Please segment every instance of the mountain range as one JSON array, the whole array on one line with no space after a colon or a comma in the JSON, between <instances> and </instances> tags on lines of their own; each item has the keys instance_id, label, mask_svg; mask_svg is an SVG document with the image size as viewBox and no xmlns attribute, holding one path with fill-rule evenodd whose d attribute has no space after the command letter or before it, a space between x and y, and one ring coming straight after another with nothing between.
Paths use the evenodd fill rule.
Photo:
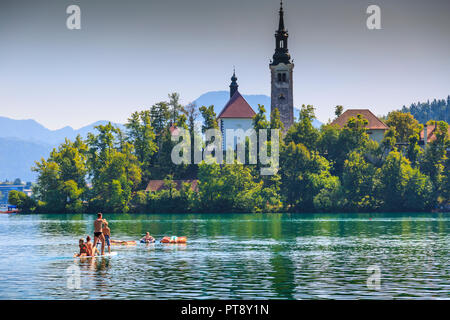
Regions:
<instances>
[{"instance_id":1,"label":"mountain range","mask_svg":"<svg viewBox=\"0 0 450 320\"><path fill-rule=\"evenodd\" d=\"M78 134L85 138L89 132L93 132L95 126L109 123L105 120L96 122L78 129L67 126L57 130L51 130L45 127L36 121L31 119L25 120L16 120L0 116L0 181L9 180L13 180L18 177L23 181L36 181L36 174L30 170L36 160L40 160L42 157L47 158L51 150L56 147L67 138L73 140ZM229 91L213 91L203 94L194 101L197 107L214 105L216 114L218 115L229 99ZM267 112L270 112L270 97L266 95L242 95L253 109L257 112L258 104L265 105ZM294 107L294 115L297 119L300 111ZM313 125L320 128L321 123L315 119ZM124 130L124 124L114 123L113 124Z\"/></svg>"},{"instance_id":2,"label":"mountain range","mask_svg":"<svg viewBox=\"0 0 450 320\"><path fill-rule=\"evenodd\" d=\"M34 166L34 162L41 159L42 157L47 158L51 150L62 142L67 138L73 140L78 134L85 138L89 132L93 132L95 126L108 123L108 121L98 121L89 125L76 130L69 126L56 130L51 130L45 127L36 121L31 119L25 120L16 120L0 116L0 181L8 180L12 182L15 178L19 178L23 181L35 181L37 174L31 171L31 167ZM113 123L122 129L125 127L121 124Z\"/></svg>"}]
</instances>

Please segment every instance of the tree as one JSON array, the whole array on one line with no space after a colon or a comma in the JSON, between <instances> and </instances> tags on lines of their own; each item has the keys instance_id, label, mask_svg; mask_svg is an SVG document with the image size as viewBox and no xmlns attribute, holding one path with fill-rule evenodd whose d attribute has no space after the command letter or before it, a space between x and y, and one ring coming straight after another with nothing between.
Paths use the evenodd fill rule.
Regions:
<instances>
[{"instance_id":1,"label":"tree","mask_svg":"<svg viewBox=\"0 0 450 320\"><path fill-rule=\"evenodd\" d=\"M42 158L40 162L36 162L32 170L38 173L37 182L34 191L38 199L42 201L43 210L49 213L57 212L65 212L66 199L62 183L61 185L60 168L58 164L51 160L47 161Z\"/></svg>"},{"instance_id":2,"label":"tree","mask_svg":"<svg viewBox=\"0 0 450 320\"><path fill-rule=\"evenodd\" d=\"M147 182L150 178L153 155L157 152L158 148L155 141L156 137L151 122L151 115L149 110L139 112L134 112L128 120L126 124L128 140L134 147L134 152L142 168L143 182Z\"/></svg>"},{"instance_id":3,"label":"tree","mask_svg":"<svg viewBox=\"0 0 450 320\"><path fill-rule=\"evenodd\" d=\"M258 104L258 113L256 113L252 120L253 128L258 135L259 130L262 129L268 129L270 124L266 117L266 111L264 105L262 105Z\"/></svg>"},{"instance_id":4,"label":"tree","mask_svg":"<svg viewBox=\"0 0 450 320\"><path fill-rule=\"evenodd\" d=\"M344 205L346 210L355 211L368 211L376 209L379 207L378 201L375 197L373 188L374 184L374 178L376 175L376 168L369 163L365 162L364 156L354 150L350 154L348 159L344 163L342 182L343 196L345 200L345 204Z\"/></svg>"},{"instance_id":5,"label":"tree","mask_svg":"<svg viewBox=\"0 0 450 320\"><path fill-rule=\"evenodd\" d=\"M322 126L319 139L317 143L317 147L326 158L327 160L331 162L333 167L331 170L332 174L341 177L344 163L350 153L354 151L360 152L364 152L369 144L369 137L365 128L368 123L368 121L360 115L356 117L351 117L343 128L341 128L337 125L326 125Z\"/></svg>"},{"instance_id":6,"label":"tree","mask_svg":"<svg viewBox=\"0 0 450 320\"><path fill-rule=\"evenodd\" d=\"M415 167L418 165L419 160L422 156L423 154L423 150L418 144L419 140L419 136L418 135L414 135L409 137L409 143L407 147L406 154L407 157L410 161L412 166Z\"/></svg>"},{"instance_id":7,"label":"tree","mask_svg":"<svg viewBox=\"0 0 450 320\"><path fill-rule=\"evenodd\" d=\"M273 129L278 129L281 131L285 130L284 129L284 125L280 118L280 113L278 108L274 108L271 113L270 122L270 128Z\"/></svg>"},{"instance_id":8,"label":"tree","mask_svg":"<svg viewBox=\"0 0 450 320\"><path fill-rule=\"evenodd\" d=\"M434 195L432 185L429 178L421 173L417 168L413 169L410 165L410 161L399 152L394 150L391 151L377 176L380 178L377 184L378 191L380 198L383 202L383 209L390 211L402 211L413 210L417 211L429 209L432 203Z\"/></svg>"},{"instance_id":9,"label":"tree","mask_svg":"<svg viewBox=\"0 0 450 320\"><path fill-rule=\"evenodd\" d=\"M343 112L343 106L341 105L337 105L335 109L335 112L336 118L340 117Z\"/></svg>"},{"instance_id":10,"label":"tree","mask_svg":"<svg viewBox=\"0 0 450 320\"><path fill-rule=\"evenodd\" d=\"M447 149L449 144L448 129L448 124L442 121L436 121L435 124L435 128L434 132L436 139L427 144L420 166L421 171L430 177L431 181L432 181L436 191L439 191L439 186L442 182L444 168L444 165L447 159Z\"/></svg>"},{"instance_id":11,"label":"tree","mask_svg":"<svg viewBox=\"0 0 450 320\"><path fill-rule=\"evenodd\" d=\"M86 188L86 182L85 180L87 172L86 164L87 154L87 146L79 134L72 143L68 138L59 146L58 150L54 150L50 155L50 159L56 162L60 168L60 173L62 181L66 181L73 180L79 188L84 189Z\"/></svg>"},{"instance_id":12,"label":"tree","mask_svg":"<svg viewBox=\"0 0 450 320\"><path fill-rule=\"evenodd\" d=\"M17 206L17 207L20 211L25 213L32 212L36 209L36 205L35 201L23 192L15 190L11 190L8 194L8 202L9 204Z\"/></svg>"},{"instance_id":13,"label":"tree","mask_svg":"<svg viewBox=\"0 0 450 320\"><path fill-rule=\"evenodd\" d=\"M267 199L264 199L263 195L267 195L268 191L262 192L262 182L255 182L251 174L251 169L247 166L238 163L221 166L217 164L207 164L203 162L199 166L199 192L198 194L200 207L199 210L206 212L252 212L261 210L266 204Z\"/></svg>"},{"instance_id":14,"label":"tree","mask_svg":"<svg viewBox=\"0 0 450 320\"><path fill-rule=\"evenodd\" d=\"M258 104L258 113L256 113L253 117L252 122L253 128L255 131L257 139L256 144L256 151L257 155L259 155L261 146L259 144L259 136L260 130L266 130L269 128L270 124L266 117L266 111L264 105L262 105ZM259 162L258 162L255 168L255 170L259 170L260 166ZM245 147L247 152L249 149L249 144L247 143ZM270 139L269 135L268 137L268 141Z\"/></svg>"},{"instance_id":15,"label":"tree","mask_svg":"<svg viewBox=\"0 0 450 320\"><path fill-rule=\"evenodd\" d=\"M405 143L408 142L410 137L419 135L419 134L423 127L410 113L403 113L398 111L394 111L389 113L387 118L386 123L389 127L395 129L395 138L397 142Z\"/></svg>"},{"instance_id":16,"label":"tree","mask_svg":"<svg viewBox=\"0 0 450 320\"><path fill-rule=\"evenodd\" d=\"M179 102L179 99L180 97L178 93L172 93L168 95L169 99L168 106L170 107L170 111L171 115L172 123L175 123L180 113L184 111L182 106Z\"/></svg>"},{"instance_id":17,"label":"tree","mask_svg":"<svg viewBox=\"0 0 450 320\"><path fill-rule=\"evenodd\" d=\"M171 114L167 103L165 102L160 102L155 104L151 107L150 112L151 121L154 131L155 132L157 137L157 141L159 141L158 138L161 133L164 129L168 127L168 122L170 118Z\"/></svg>"},{"instance_id":18,"label":"tree","mask_svg":"<svg viewBox=\"0 0 450 320\"><path fill-rule=\"evenodd\" d=\"M203 106L199 109L202 116L204 120L203 122L202 129L202 133L204 133L209 129L217 129L219 128L218 123L216 118L216 114L214 111L214 106L212 105L208 107Z\"/></svg>"},{"instance_id":19,"label":"tree","mask_svg":"<svg viewBox=\"0 0 450 320\"><path fill-rule=\"evenodd\" d=\"M187 122L190 135L191 139L191 161L194 162L194 150L195 142L199 142L199 146L202 138L197 125L196 124L196 119L198 118L199 114L195 103L191 103L184 107L184 111L187 117ZM191 163L193 164L188 165L188 168L186 172L188 178L195 178L197 175L198 168L197 164Z\"/></svg>"},{"instance_id":20,"label":"tree","mask_svg":"<svg viewBox=\"0 0 450 320\"><path fill-rule=\"evenodd\" d=\"M310 211L314 209L314 198L322 188L332 189L336 188L338 183L338 178L331 175L329 171L330 166L327 160L314 151L310 152L303 144L297 144L290 142L283 150L280 155L280 174L282 179L281 190L281 194L287 210L294 211Z\"/></svg>"},{"instance_id":21,"label":"tree","mask_svg":"<svg viewBox=\"0 0 450 320\"><path fill-rule=\"evenodd\" d=\"M411 104L409 108L404 106L401 111L404 113L411 113L420 123L425 124L430 120L443 121L450 123L450 111L449 113L450 105L450 96L448 96L447 99L440 99L438 100L434 99L430 104L430 101L423 103L420 102Z\"/></svg>"},{"instance_id":22,"label":"tree","mask_svg":"<svg viewBox=\"0 0 450 320\"><path fill-rule=\"evenodd\" d=\"M314 107L310 105L303 105L300 111L300 118L298 122L294 123L288 131L284 140L287 145L291 142L294 142L294 144L302 143L310 150L315 150L320 136L320 131L313 126L312 123L315 118Z\"/></svg>"},{"instance_id":23,"label":"tree","mask_svg":"<svg viewBox=\"0 0 450 320\"><path fill-rule=\"evenodd\" d=\"M88 137L89 152L88 164L90 177L92 178L92 196L89 203L91 211L99 211L100 209L110 212L126 212L130 210L129 206L134 191L137 191L141 181L141 171L138 160L134 153L133 145L127 142L119 144L117 139L120 135L120 130L114 127L110 123L107 125L94 127L100 132L96 135L90 133Z\"/></svg>"},{"instance_id":24,"label":"tree","mask_svg":"<svg viewBox=\"0 0 450 320\"><path fill-rule=\"evenodd\" d=\"M450 202L450 157L448 157L446 161L445 166L443 173L442 182L441 187L440 194L442 198L442 202Z\"/></svg>"},{"instance_id":25,"label":"tree","mask_svg":"<svg viewBox=\"0 0 450 320\"><path fill-rule=\"evenodd\" d=\"M68 211L75 212L79 212L83 211L82 201L87 190L86 181L86 176L87 172L86 163L87 146L83 141L80 136L77 136L74 142L67 139L58 148L53 150L47 160L43 159L34 166L32 170L38 173L37 185L33 188L37 199L41 201L42 206L41 210L48 212L63 212Z\"/></svg>"},{"instance_id":26,"label":"tree","mask_svg":"<svg viewBox=\"0 0 450 320\"><path fill-rule=\"evenodd\" d=\"M190 103L184 107L184 112L187 118L188 124L189 129L192 134L194 132L196 127L195 122L197 118L199 115L196 104L194 103Z\"/></svg>"}]
</instances>

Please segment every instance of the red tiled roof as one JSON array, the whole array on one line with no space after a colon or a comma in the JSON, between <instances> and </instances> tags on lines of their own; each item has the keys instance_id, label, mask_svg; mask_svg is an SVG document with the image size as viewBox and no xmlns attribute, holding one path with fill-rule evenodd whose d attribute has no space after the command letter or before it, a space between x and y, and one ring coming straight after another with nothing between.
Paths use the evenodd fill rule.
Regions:
<instances>
[{"instance_id":1,"label":"red tiled roof","mask_svg":"<svg viewBox=\"0 0 450 320\"><path fill-rule=\"evenodd\" d=\"M427 128L427 143L434 141L436 139L435 130L436 129L436 125L428 125ZM424 131L423 129L420 133L420 140L424 140ZM448 134L450 137L450 125L448 128Z\"/></svg>"},{"instance_id":2,"label":"red tiled roof","mask_svg":"<svg viewBox=\"0 0 450 320\"><path fill-rule=\"evenodd\" d=\"M365 127L370 130L380 129L381 130L386 130L390 128L380 120L368 109L348 109L340 116L331 123L331 125L338 125L343 128L347 123L349 119L353 117L356 118L359 113L363 117L368 120L368 125Z\"/></svg>"},{"instance_id":3,"label":"red tiled roof","mask_svg":"<svg viewBox=\"0 0 450 320\"><path fill-rule=\"evenodd\" d=\"M145 191L149 191L154 192L163 190L168 188L164 185L164 180L150 180ZM198 192L198 180L193 179L195 180L173 180L174 183L175 181L176 187L174 187L178 190L181 190L182 184L185 183L189 183L191 186L191 190Z\"/></svg>"},{"instance_id":4,"label":"red tiled roof","mask_svg":"<svg viewBox=\"0 0 450 320\"><path fill-rule=\"evenodd\" d=\"M221 112L217 118L253 118L256 114L249 104L247 102L237 90L234 95L230 99Z\"/></svg>"}]
</instances>

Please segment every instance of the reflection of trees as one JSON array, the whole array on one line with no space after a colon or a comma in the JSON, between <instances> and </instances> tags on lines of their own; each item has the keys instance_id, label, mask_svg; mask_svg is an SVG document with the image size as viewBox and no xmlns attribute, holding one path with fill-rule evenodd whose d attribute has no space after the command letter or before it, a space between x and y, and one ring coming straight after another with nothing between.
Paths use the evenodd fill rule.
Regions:
<instances>
[{"instance_id":1,"label":"reflection of trees","mask_svg":"<svg viewBox=\"0 0 450 320\"><path fill-rule=\"evenodd\" d=\"M47 215L39 215L39 219L37 225L41 233L46 234L55 235L84 235L86 232L86 215L78 214L49 214Z\"/></svg>"},{"instance_id":2,"label":"reflection of trees","mask_svg":"<svg viewBox=\"0 0 450 320\"><path fill-rule=\"evenodd\" d=\"M295 267L291 260L287 254L286 249L281 245L276 245L272 247L272 256L270 262L273 271L270 273L271 277L272 288L276 293L278 298L294 299L295 289L296 287L294 271L295 271Z\"/></svg>"}]
</instances>

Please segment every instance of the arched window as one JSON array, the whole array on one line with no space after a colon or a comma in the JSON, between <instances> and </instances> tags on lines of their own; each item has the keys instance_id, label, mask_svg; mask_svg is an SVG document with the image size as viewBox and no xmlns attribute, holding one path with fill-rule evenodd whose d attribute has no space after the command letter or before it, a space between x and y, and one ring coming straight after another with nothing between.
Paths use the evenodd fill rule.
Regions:
<instances>
[{"instance_id":1,"label":"arched window","mask_svg":"<svg viewBox=\"0 0 450 320\"><path fill-rule=\"evenodd\" d=\"M278 73L278 82L281 82L282 81L282 77L281 73Z\"/></svg>"},{"instance_id":2,"label":"arched window","mask_svg":"<svg viewBox=\"0 0 450 320\"><path fill-rule=\"evenodd\" d=\"M284 45L283 39L282 41L281 39L279 45L281 49L282 47L283 49Z\"/></svg>"},{"instance_id":3,"label":"arched window","mask_svg":"<svg viewBox=\"0 0 450 320\"><path fill-rule=\"evenodd\" d=\"M285 82L286 82L286 73L283 73L282 76L282 81Z\"/></svg>"}]
</instances>

